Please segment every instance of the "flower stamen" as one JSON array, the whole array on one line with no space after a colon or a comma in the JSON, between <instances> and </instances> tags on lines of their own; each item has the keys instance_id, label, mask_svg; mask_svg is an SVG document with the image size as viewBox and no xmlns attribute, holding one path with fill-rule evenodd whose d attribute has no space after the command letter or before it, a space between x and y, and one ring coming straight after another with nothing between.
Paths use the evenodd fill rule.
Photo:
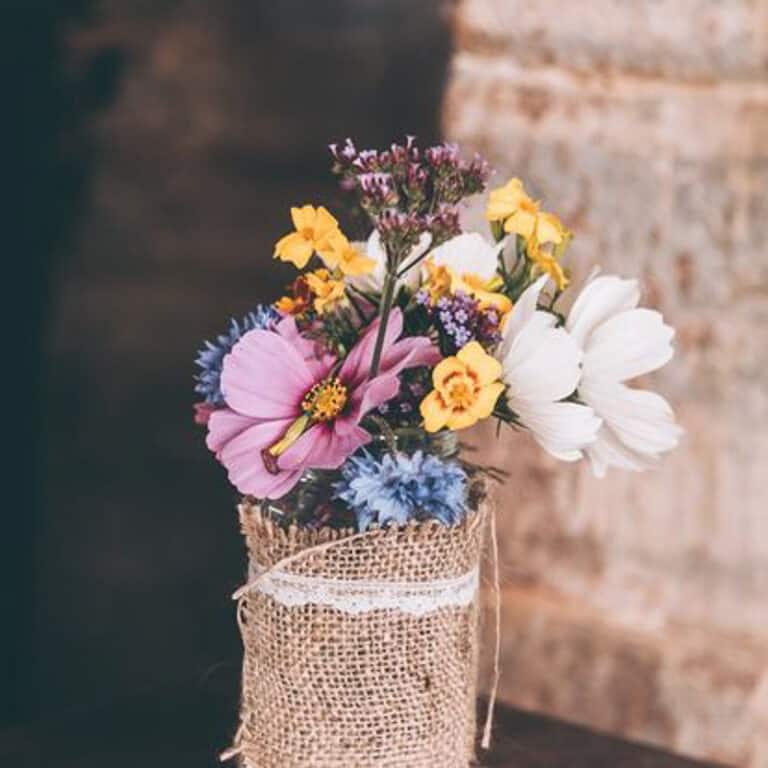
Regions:
<instances>
[{"instance_id":1,"label":"flower stamen","mask_svg":"<svg viewBox=\"0 0 768 768\"><path fill-rule=\"evenodd\" d=\"M301 406L303 411L315 422L330 421L340 414L347 402L348 396L348 390L338 377L331 377L313 386L303 399Z\"/></svg>"}]
</instances>

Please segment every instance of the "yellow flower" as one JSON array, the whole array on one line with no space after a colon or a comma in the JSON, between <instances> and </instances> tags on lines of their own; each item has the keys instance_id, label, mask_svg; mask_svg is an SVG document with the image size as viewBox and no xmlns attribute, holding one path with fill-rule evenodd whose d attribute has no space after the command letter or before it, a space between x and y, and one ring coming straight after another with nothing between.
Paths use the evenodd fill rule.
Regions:
<instances>
[{"instance_id":1,"label":"yellow flower","mask_svg":"<svg viewBox=\"0 0 768 768\"><path fill-rule=\"evenodd\" d=\"M453 276L450 270L445 266L435 264L431 258L427 258L425 265L427 276L425 284L425 288L429 294L430 299L432 303L436 303L441 298L451 295L452 289Z\"/></svg>"},{"instance_id":2,"label":"yellow flower","mask_svg":"<svg viewBox=\"0 0 768 768\"><path fill-rule=\"evenodd\" d=\"M534 266L534 276L547 273L554 282L560 291L564 290L569 283L569 279L563 268L557 260L552 252L540 249L536 249L532 254L529 248L528 256Z\"/></svg>"},{"instance_id":3,"label":"yellow flower","mask_svg":"<svg viewBox=\"0 0 768 768\"><path fill-rule=\"evenodd\" d=\"M559 262L572 237L571 233L558 222L560 235L559 243L542 246L536 237L529 239L526 245L526 255L534 266L534 275L546 273L551 277L560 291L564 290L569 283L569 279L565 271Z\"/></svg>"},{"instance_id":4,"label":"yellow flower","mask_svg":"<svg viewBox=\"0 0 768 768\"><path fill-rule=\"evenodd\" d=\"M333 279L329 270L321 268L305 275L306 280L310 290L314 295L314 307L317 312L323 313L332 309L345 298L345 285L343 281Z\"/></svg>"},{"instance_id":5,"label":"yellow flower","mask_svg":"<svg viewBox=\"0 0 768 768\"><path fill-rule=\"evenodd\" d=\"M321 254L324 262L329 269L338 269L343 275L356 276L372 273L375 266L375 261L362 254L356 246L352 245L343 233L337 231L328 237Z\"/></svg>"},{"instance_id":6,"label":"yellow flower","mask_svg":"<svg viewBox=\"0 0 768 768\"><path fill-rule=\"evenodd\" d=\"M312 292L309 286L305 275L300 275L290 286L291 295L287 295L280 298L275 304L276 309L283 313L297 316L303 314L310 309L312 298Z\"/></svg>"},{"instance_id":7,"label":"yellow flower","mask_svg":"<svg viewBox=\"0 0 768 768\"><path fill-rule=\"evenodd\" d=\"M435 432L445 427L456 430L471 426L479 420L490 416L504 386L499 380L502 372L501 364L484 350L477 341L471 341L460 350L456 356L443 359L433 371L433 390L421 401L420 412L424 419L426 432Z\"/></svg>"},{"instance_id":8,"label":"yellow flower","mask_svg":"<svg viewBox=\"0 0 768 768\"><path fill-rule=\"evenodd\" d=\"M540 211L540 204L528 196L520 179L514 177L504 186L491 191L486 210L487 221L501 221L505 232L522 236L527 240L535 237L540 244L551 243L557 245L562 241L566 231L559 219L553 214Z\"/></svg>"},{"instance_id":9,"label":"yellow flower","mask_svg":"<svg viewBox=\"0 0 768 768\"><path fill-rule=\"evenodd\" d=\"M506 295L495 291L503 284L501 278L497 276L488 281L484 280L481 276L471 273L459 275L447 266L435 264L430 257L425 263L427 274L424 289L429 293L430 301L433 305L442 298L451 295L460 290L478 300L480 309L494 308L503 315L510 311L512 307L512 303Z\"/></svg>"},{"instance_id":10,"label":"yellow flower","mask_svg":"<svg viewBox=\"0 0 768 768\"><path fill-rule=\"evenodd\" d=\"M322 205L316 209L310 205L305 205L300 208L296 207L291 207L291 217L296 231L284 236L276 243L274 257L292 263L299 269L303 269L315 251L322 255L329 247L329 238L338 232L338 222Z\"/></svg>"},{"instance_id":11,"label":"yellow flower","mask_svg":"<svg viewBox=\"0 0 768 768\"><path fill-rule=\"evenodd\" d=\"M479 309L483 310L493 307L503 316L512 309L512 301L505 295L494 290L502 286L502 281L500 277L496 277L489 281L485 281L478 275L467 273L460 277L453 274L452 285L452 291L461 290L475 298L479 303Z\"/></svg>"}]
</instances>

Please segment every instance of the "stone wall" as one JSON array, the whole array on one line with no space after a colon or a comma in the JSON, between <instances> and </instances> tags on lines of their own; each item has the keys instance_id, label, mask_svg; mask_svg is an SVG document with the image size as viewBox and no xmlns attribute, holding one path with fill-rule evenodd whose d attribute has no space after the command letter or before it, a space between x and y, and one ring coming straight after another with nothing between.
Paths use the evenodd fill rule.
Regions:
<instances>
[{"instance_id":1,"label":"stone wall","mask_svg":"<svg viewBox=\"0 0 768 768\"><path fill-rule=\"evenodd\" d=\"M504 584L503 697L511 702L689 753L756 768L768 765L768 492L763 481L768 452L768 0L543 0L527 4L502 0L462 0L455 17L456 50L444 110L445 135L486 154L498 170L497 182L518 174L577 234L569 259L577 284L593 262L644 281L646 302L661 309L678 329L676 361L650 381L671 398L688 433L681 448L656 472L643 475L614 474L599 482L585 468L564 467L544 457L524 436L509 435L484 455L513 474L500 510Z\"/></svg>"}]
</instances>

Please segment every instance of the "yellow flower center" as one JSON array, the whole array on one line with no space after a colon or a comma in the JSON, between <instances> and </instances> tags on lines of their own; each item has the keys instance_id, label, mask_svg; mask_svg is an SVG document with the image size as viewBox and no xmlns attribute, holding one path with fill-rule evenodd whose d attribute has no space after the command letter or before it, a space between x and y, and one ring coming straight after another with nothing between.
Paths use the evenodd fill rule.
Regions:
<instances>
[{"instance_id":1,"label":"yellow flower center","mask_svg":"<svg viewBox=\"0 0 768 768\"><path fill-rule=\"evenodd\" d=\"M314 385L305 396L302 402L302 410L311 417L313 421L330 421L340 414L348 400L348 389L336 376Z\"/></svg>"},{"instance_id":2,"label":"yellow flower center","mask_svg":"<svg viewBox=\"0 0 768 768\"><path fill-rule=\"evenodd\" d=\"M445 382L443 388L443 394L449 406L453 409L458 409L463 410L468 408L473 404L476 399L476 384L470 373L465 374L456 374L448 378Z\"/></svg>"}]
</instances>

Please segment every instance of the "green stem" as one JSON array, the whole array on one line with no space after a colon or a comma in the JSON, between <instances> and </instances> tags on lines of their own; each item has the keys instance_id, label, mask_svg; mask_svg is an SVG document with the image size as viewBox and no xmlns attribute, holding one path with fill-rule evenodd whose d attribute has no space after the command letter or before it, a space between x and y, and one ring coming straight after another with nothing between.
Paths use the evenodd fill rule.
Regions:
<instances>
[{"instance_id":1,"label":"green stem","mask_svg":"<svg viewBox=\"0 0 768 768\"><path fill-rule=\"evenodd\" d=\"M371 362L370 378L374 378L378 373L383 347L387 324L394 300L395 287L397 282L397 278L396 267L388 270L385 280L384 289L380 306L380 322Z\"/></svg>"}]
</instances>

